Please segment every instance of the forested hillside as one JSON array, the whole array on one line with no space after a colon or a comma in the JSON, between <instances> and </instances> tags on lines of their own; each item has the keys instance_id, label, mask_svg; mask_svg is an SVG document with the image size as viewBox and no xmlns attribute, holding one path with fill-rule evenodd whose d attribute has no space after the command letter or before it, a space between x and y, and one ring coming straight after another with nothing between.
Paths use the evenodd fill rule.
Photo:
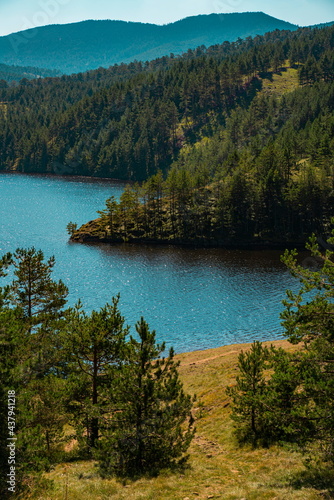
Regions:
<instances>
[{"instance_id":1,"label":"forested hillside","mask_svg":"<svg viewBox=\"0 0 334 500\"><path fill-rule=\"evenodd\" d=\"M116 240L158 238L163 240L207 244L222 244L235 241L301 241L315 228L324 229L328 220L333 193L333 66L334 27L321 29L304 28L294 32L277 30L264 36L189 51L182 56L165 57L143 64L139 62L68 76L31 81L23 80L18 87L1 88L0 136L2 169L26 172L51 172L109 177L133 181L144 181L162 171L158 189L154 180L134 199L147 198L157 221L132 222L137 228L135 234L123 229L113 235ZM98 237L111 238L104 228ZM155 204L157 199L163 201L157 213Z\"/></svg>"},{"instance_id":2,"label":"forested hillside","mask_svg":"<svg viewBox=\"0 0 334 500\"><path fill-rule=\"evenodd\" d=\"M185 89L185 81L192 86L191 96L186 100L176 84L171 87L175 93L170 101L182 115L175 113L175 108L153 108L160 102L155 98L143 114L137 113L133 116L142 118L139 127L132 129L129 117L125 122L122 141L109 144L109 151L113 153L108 163L117 168L119 155L123 153L119 165L128 166L129 177L137 178L136 169L146 176L158 168L162 169L141 187L128 188L117 205L114 200L108 200L99 220L81 228L72 238L81 241L95 239L114 242L127 241L159 241L173 243L205 245L256 244L301 244L311 232L323 233L328 231L333 201L333 100L334 96L333 75L333 28L323 30L304 31L273 43L269 42L260 47L255 45L241 54L222 60L207 56L186 62L188 66L180 87ZM170 129L164 132L169 140L153 142L153 138L159 137L160 127L151 138L145 135L158 123L169 124ZM136 156L139 147L146 143L148 156ZM165 76L175 74L176 65ZM150 117L150 127L145 120L146 116ZM140 164L146 167L146 171L140 170ZM162 85L165 93L168 86ZM126 147L116 149L121 144Z\"/></svg>"},{"instance_id":3,"label":"forested hillside","mask_svg":"<svg viewBox=\"0 0 334 500\"><path fill-rule=\"evenodd\" d=\"M0 62L0 84L1 88L6 88L6 82L18 82L23 79L29 79L29 80L38 78L53 77L60 76L62 73L56 70L51 70L34 67L24 67L2 64Z\"/></svg>"},{"instance_id":4,"label":"forested hillside","mask_svg":"<svg viewBox=\"0 0 334 500\"><path fill-rule=\"evenodd\" d=\"M241 41L188 51L184 56L164 58L146 64L134 63L56 79L37 80L30 82L24 80L18 88L1 89L0 100L3 104L0 120L1 165L3 169L30 172L53 172L56 164L75 174L105 176L133 180L142 180L159 169L167 169L176 158L180 149L197 141L199 137L212 135L225 120L237 103L246 108L254 96L256 87L260 88L259 72L267 71L272 66L277 70L289 56L298 58L300 63L306 62L313 49L308 46L314 35L311 29L294 33L276 31L263 37ZM320 45L319 54L325 51L320 38L314 45Z\"/></svg>"},{"instance_id":5,"label":"forested hillside","mask_svg":"<svg viewBox=\"0 0 334 500\"><path fill-rule=\"evenodd\" d=\"M65 25L53 25L35 28L5 36L0 38L0 61L7 64L38 66L60 70L64 73L75 73L126 62L151 60L171 53L178 54L202 45L208 46L251 36L262 35L275 29L286 30L296 30L297 26L259 12L248 12L244 13L217 14L193 16L163 26L147 23L116 21L95 21L91 20Z\"/></svg>"}]
</instances>

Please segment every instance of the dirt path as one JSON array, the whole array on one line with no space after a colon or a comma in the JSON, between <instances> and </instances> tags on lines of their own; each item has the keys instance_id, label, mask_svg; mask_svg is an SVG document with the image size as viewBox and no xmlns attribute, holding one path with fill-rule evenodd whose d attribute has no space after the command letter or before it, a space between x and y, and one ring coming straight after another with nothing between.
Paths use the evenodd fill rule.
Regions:
<instances>
[{"instance_id":1,"label":"dirt path","mask_svg":"<svg viewBox=\"0 0 334 500\"><path fill-rule=\"evenodd\" d=\"M183 362L182 361L180 366L185 366L201 364L206 362L209 361L232 354L234 354L240 352L236 350L232 350L218 355L207 358L196 360L198 361L187 362L185 363Z\"/></svg>"}]
</instances>

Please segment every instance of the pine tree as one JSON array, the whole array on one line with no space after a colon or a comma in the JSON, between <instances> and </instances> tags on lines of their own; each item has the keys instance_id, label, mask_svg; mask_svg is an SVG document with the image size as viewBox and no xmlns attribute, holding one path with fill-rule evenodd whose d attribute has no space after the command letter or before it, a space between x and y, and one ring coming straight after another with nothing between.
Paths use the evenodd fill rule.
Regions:
<instances>
[{"instance_id":1,"label":"pine tree","mask_svg":"<svg viewBox=\"0 0 334 500\"><path fill-rule=\"evenodd\" d=\"M27 474L31 472L42 471L46 469L58 460L62 458L63 447L66 441L64 434L64 426L69 423L70 417L68 413L66 415L66 405L68 394L66 389L67 381L51 374L39 379L32 380L19 394L19 411L17 417L17 447L20 457L20 462L19 467L23 474Z\"/></svg>"},{"instance_id":2,"label":"pine tree","mask_svg":"<svg viewBox=\"0 0 334 500\"><path fill-rule=\"evenodd\" d=\"M89 316L84 312L80 303L74 308L67 311L66 316L66 321L60 334L63 356L67 361L66 369L69 373L70 395L72 402L70 406L77 428L86 429L85 447L91 448L96 446L99 435L99 420L104 410L101 398L103 386L107 384L112 388L114 383L113 378L114 370L122 360L125 338L128 332L128 328L124 326L124 319L121 315L118 308L119 296L112 299L112 305L107 304L98 311L93 311ZM82 437L78 431L78 438L82 441Z\"/></svg>"},{"instance_id":3,"label":"pine tree","mask_svg":"<svg viewBox=\"0 0 334 500\"><path fill-rule=\"evenodd\" d=\"M164 344L156 344L155 331L150 332L147 324L142 317L136 326L139 341L131 337L125 363L119 375L116 392L110 394L110 404L115 407L111 418L106 419L100 451L98 455L101 475L137 476L147 473L154 474L164 467L184 463L187 457L183 455L188 448L195 431L191 427L191 418L192 398L184 393L177 371L178 364L174 360L174 353L171 349L167 358L159 358L165 348Z\"/></svg>"},{"instance_id":4,"label":"pine tree","mask_svg":"<svg viewBox=\"0 0 334 500\"><path fill-rule=\"evenodd\" d=\"M102 211L98 211L98 213L101 217L101 224L106 234L113 236L114 231L114 227L116 226L117 215L118 211L118 204L114 196L112 196L106 200L106 208Z\"/></svg>"},{"instance_id":5,"label":"pine tree","mask_svg":"<svg viewBox=\"0 0 334 500\"><path fill-rule=\"evenodd\" d=\"M18 248L12 257L11 263L15 268L14 272L15 278L11 284L12 302L22 310L24 318L30 323L32 328L43 322L61 317L61 309L65 305L68 292L67 288L61 280L57 282L52 279L51 275L55 263L55 259L52 255L45 263L43 251L32 248L28 249Z\"/></svg>"},{"instance_id":6,"label":"pine tree","mask_svg":"<svg viewBox=\"0 0 334 500\"><path fill-rule=\"evenodd\" d=\"M66 228L69 235L72 236L78 228L77 224L72 222L71 220L67 225Z\"/></svg>"},{"instance_id":7,"label":"pine tree","mask_svg":"<svg viewBox=\"0 0 334 500\"><path fill-rule=\"evenodd\" d=\"M334 420L334 374L333 370L334 356L334 246L334 230L331 237L324 244L321 250L314 234L307 246L318 269L315 271L298 264L296 251L285 252L283 260L293 276L299 279L302 288L296 293L287 291L287 299L284 303L285 309L282 315L283 323L288 340L294 344L302 343L304 347L299 362L302 378L299 394L303 396L303 405L296 408L302 429L301 436L305 435L304 429L311 428L313 432L306 434L309 441L318 441L327 459L334 461L334 440L333 436Z\"/></svg>"},{"instance_id":8,"label":"pine tree","mask_svg":"<svg viewBox=\"0 0 334 500\"><path fill-rule=\"evenodd\" d=\"M261 434L263 426L263 415L264 411L263 400L266 388L266 384L264 372L268 365L269 350L263 346L261 342L254 341L249 351L241 352L238 358L238 367L240 375L236 378L236 386L227 389L227 394L232 397L233 405L233 413L232 417L239 425L237 433L240 440L248 440L256 442Z\"/></svg>"},{"instance_id":9,"label":"pine tree","mask_svg":"<svg viewBox=\"0 0 334 500\"><path fill-rule=\"evenodd\" d=\"M10 338L10 343L15 351L16 371L21 373L17 377L24 377L25 382L34 377L39 377L47 373L55 365L58 353L55 348L57 331L59 327L59 322L64 314L63 307L66 303L68 290L61 280L57 282L52 279L52 273L55 262L54 256L45 262L43 251L31 249L17 249L15 253L10 256L9 263L14 269L14 279L6 288L6 304L7 310L2 313L10 316L3 326L3 334L7 340Z\"/></svg>"},{"instance_id":10,"label":"pine tree","mask_svg":"<svg viewBox=\"0 0 334 500\"><path fill-rule=\"evenodd\" d=\"M302 444L314 431L314 425L303 422L302 416L307 412L307 401L302 390L303 377L305 374L305 368L301 362L303 355L299 352L290 353L281 348L278 349L271 345L268 360L268 365L271 373L266 382L266 389L263 395L262 404L261 426L262 442L265 443L281 441L298 441Z\"/></svg>"},{"instance_id":11,"label":"pine tree","mask_svg":"<svg viewBox=\"0 0 334 500\"><path fill-rule=\"evenodd\" d=\"M320 249L317 239L313 236L307 246L312 255L313 263L317 270L307 268L298 263L296 250L286 251L282 259L289 269L292 275L300 280L301 287L297 294L287 290L287 298L284 302L285 309L281 315L286 336L292 344L299 344L299 349L292 353L272 347L270 351L263 348L260 343L254 343L250 351L239 356L239 368L241 373L237 380L237 386L227 390L234 400L233 417L239 425L238 431L239 437L265 442L281 440L297 442L303 450L308 443L313 444L312 455L316 455L316 445L320 456L332 464L334 460L334 441L333 437L334 419L334 374L333 370L334 356L334 231L333 237L322 243L323 249ZM269 373L265 379L265 371L268 367Z\"/></svg>"}]
</instances>

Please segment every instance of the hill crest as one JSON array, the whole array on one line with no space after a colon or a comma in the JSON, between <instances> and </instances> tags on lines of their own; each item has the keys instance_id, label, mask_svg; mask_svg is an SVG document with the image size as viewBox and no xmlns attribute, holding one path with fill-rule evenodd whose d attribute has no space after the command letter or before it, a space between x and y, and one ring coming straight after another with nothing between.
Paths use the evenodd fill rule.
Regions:
<instances>
[{"instance_id":1,"label":"hill crest","mask_svg":"<svg viewBox=\"0 0 334 500\"><path fill-rule=\"evenodd\" d=\"M178 21L164 25L134 22L106 20L90 20L67 24L55 24L31 29L0 37L0 62L11 65L42 67L49 69L56 69L66 73L83 72L89 70L135 60L151 60L171 53L178 54L202 45L208 46L251 36L262 35L267 32L277 30L296 30L298 26L269 16L261 12L248 12L244 13L212 14L187 17Z\"/></svg>"}]
</instances>

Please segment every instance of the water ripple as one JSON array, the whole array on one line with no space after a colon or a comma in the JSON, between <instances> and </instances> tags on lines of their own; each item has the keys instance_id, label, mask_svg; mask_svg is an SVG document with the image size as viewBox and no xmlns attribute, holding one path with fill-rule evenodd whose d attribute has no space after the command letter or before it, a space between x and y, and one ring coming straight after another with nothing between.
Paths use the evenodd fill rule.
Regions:
<instances>
[{"instance_id":1,"label":"water ripple","mask_svg":"<svg viewBox=\"0 0 334 500\"><path fill-rule=\"evenodd\" d=\"M70 290L69 303L73 304L80 298L88 310L101 307L117 293L121 294L120 308L131 328L142 315L156 331L159 341L166 340L168 346L173 345L178 352L197 349L203 349L234 343L276 339L282 335L279 317L286 288L296 287L296 283L289 275L280 261L280 251L245 251L214 249L198 250L165 246L134 246L82 245L69 243L65 225L70 221L81 224L96 217L96 210L103 208L105 199L112 195L119 197L123 189L122 185L109 182L39 176L2 174L0 178L0 254L20 248L34 246L43 250L45 256L56 255L55 277L63 280Z\"/></svg>"}]
</instances>

